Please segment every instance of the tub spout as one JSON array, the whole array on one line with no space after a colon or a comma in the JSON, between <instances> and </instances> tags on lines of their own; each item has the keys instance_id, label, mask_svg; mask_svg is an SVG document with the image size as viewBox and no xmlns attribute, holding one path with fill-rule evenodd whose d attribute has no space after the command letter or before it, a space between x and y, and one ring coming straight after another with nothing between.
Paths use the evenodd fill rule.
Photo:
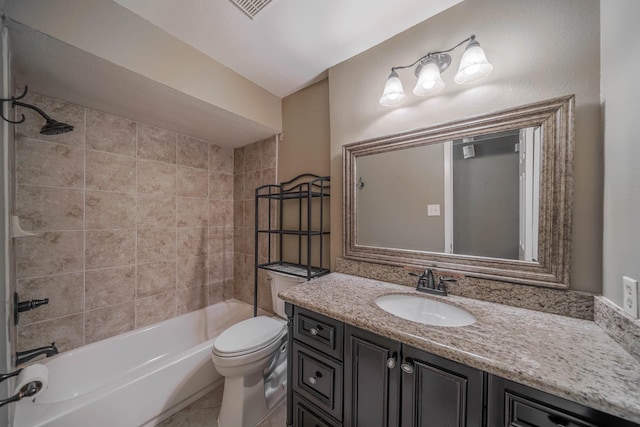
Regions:
<instances>
[{"instance_id":1,"label":"tub spout","mask_svg":"<svg viewBox=\"0 0 640 427\"><path fill-rule=\"evenodd\" d=\"M16 352L16 365L22 364L38 356L43 354L49 357L58 354L59 352L55 345L55 343L51 343L51 345L29 350L18 352Z\"/></svg>"}]
</instances>

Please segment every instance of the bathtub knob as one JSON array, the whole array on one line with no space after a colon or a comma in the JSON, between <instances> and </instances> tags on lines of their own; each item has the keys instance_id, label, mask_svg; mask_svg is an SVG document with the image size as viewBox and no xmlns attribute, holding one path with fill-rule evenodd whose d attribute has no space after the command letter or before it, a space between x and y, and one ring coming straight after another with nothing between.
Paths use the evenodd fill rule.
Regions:
<instances>
[{"instance_id":1,"label":"bathtub knob","mask_svg":"<svg viewBox=\"0 0 640 427\"><path fill-rule=\"evenodd\" d=\"M310 331L311 334L315 336L317 336L319 332L318 329L314 328L311 328Z\"/></svg>"}]
</instances>

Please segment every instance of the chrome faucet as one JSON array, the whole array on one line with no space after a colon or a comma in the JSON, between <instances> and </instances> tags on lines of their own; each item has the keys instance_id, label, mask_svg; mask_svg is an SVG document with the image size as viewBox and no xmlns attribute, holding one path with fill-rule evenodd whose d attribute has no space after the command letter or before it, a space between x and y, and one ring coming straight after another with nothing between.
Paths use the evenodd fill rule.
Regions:
<instances>
[{"instance_id":1,"label":"chrome faucet","mask_svg":"<svg viewBox=\"0 0 640 427\"><path fill-rule=\"evenodd\" d=\"M59 352L54 342L50 344L52 345L29 350L18 352L16 352L16 365L22 364L38 356L43 354L49 357L58 354Z\"/></svg>"},{"instance_id":2,"label":"chrome faucet","mask_svg":"<svg viewBox=\"0 0 640 427\"><path fill-rule=\"evenodd\" d=\"M417 283L416 290L423 292L428 293L445 296L447 295L446 282L454 282L457 280L452 278L447 278L443 276L439 276L437 284L434 275L431 269L427 268L424 272L420 274L414 273L409 273L410 275L419 277Z\"/></svg>"}]
</instances>

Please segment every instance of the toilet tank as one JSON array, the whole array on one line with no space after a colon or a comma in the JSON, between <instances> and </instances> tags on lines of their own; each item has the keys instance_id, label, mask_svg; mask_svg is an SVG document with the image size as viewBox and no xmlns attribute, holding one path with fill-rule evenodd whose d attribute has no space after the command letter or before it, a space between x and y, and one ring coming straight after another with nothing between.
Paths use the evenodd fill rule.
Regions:
<instances>
[{"instance_id":1,"label":"toilet tank","mask_svg":"<svg viewBox=\"0 0 640 427\"><path fill-rule=\"evenodd\" d=\"M277 297L278 293L283 290L301 283L306 279L272 271L268 271L270 282L272 298L272 307L274 312L280 317L286 319L287 317L284 308L284 301Z\"/></svg>"}]
</instances>

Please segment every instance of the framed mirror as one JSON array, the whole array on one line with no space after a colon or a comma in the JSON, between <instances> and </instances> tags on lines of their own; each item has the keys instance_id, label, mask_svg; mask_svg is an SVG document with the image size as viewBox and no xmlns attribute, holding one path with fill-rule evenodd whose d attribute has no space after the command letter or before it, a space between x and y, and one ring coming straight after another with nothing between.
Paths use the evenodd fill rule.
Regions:
<instances>
[{"instance_id":1,"label":"framed mirror","mask_svg":"<svg viewBox=\"0 0 640 427\"><path fill-rule=\"evenodd\" d=\"M348 144L343 147L344 185L344 257L348 259L420 268L431 267L475 277L555 288L568 288L570 281L573 149L574 143L574 96L567 96L551 100L429 127L424 129Z\"/></svg>"}]
</instances>

